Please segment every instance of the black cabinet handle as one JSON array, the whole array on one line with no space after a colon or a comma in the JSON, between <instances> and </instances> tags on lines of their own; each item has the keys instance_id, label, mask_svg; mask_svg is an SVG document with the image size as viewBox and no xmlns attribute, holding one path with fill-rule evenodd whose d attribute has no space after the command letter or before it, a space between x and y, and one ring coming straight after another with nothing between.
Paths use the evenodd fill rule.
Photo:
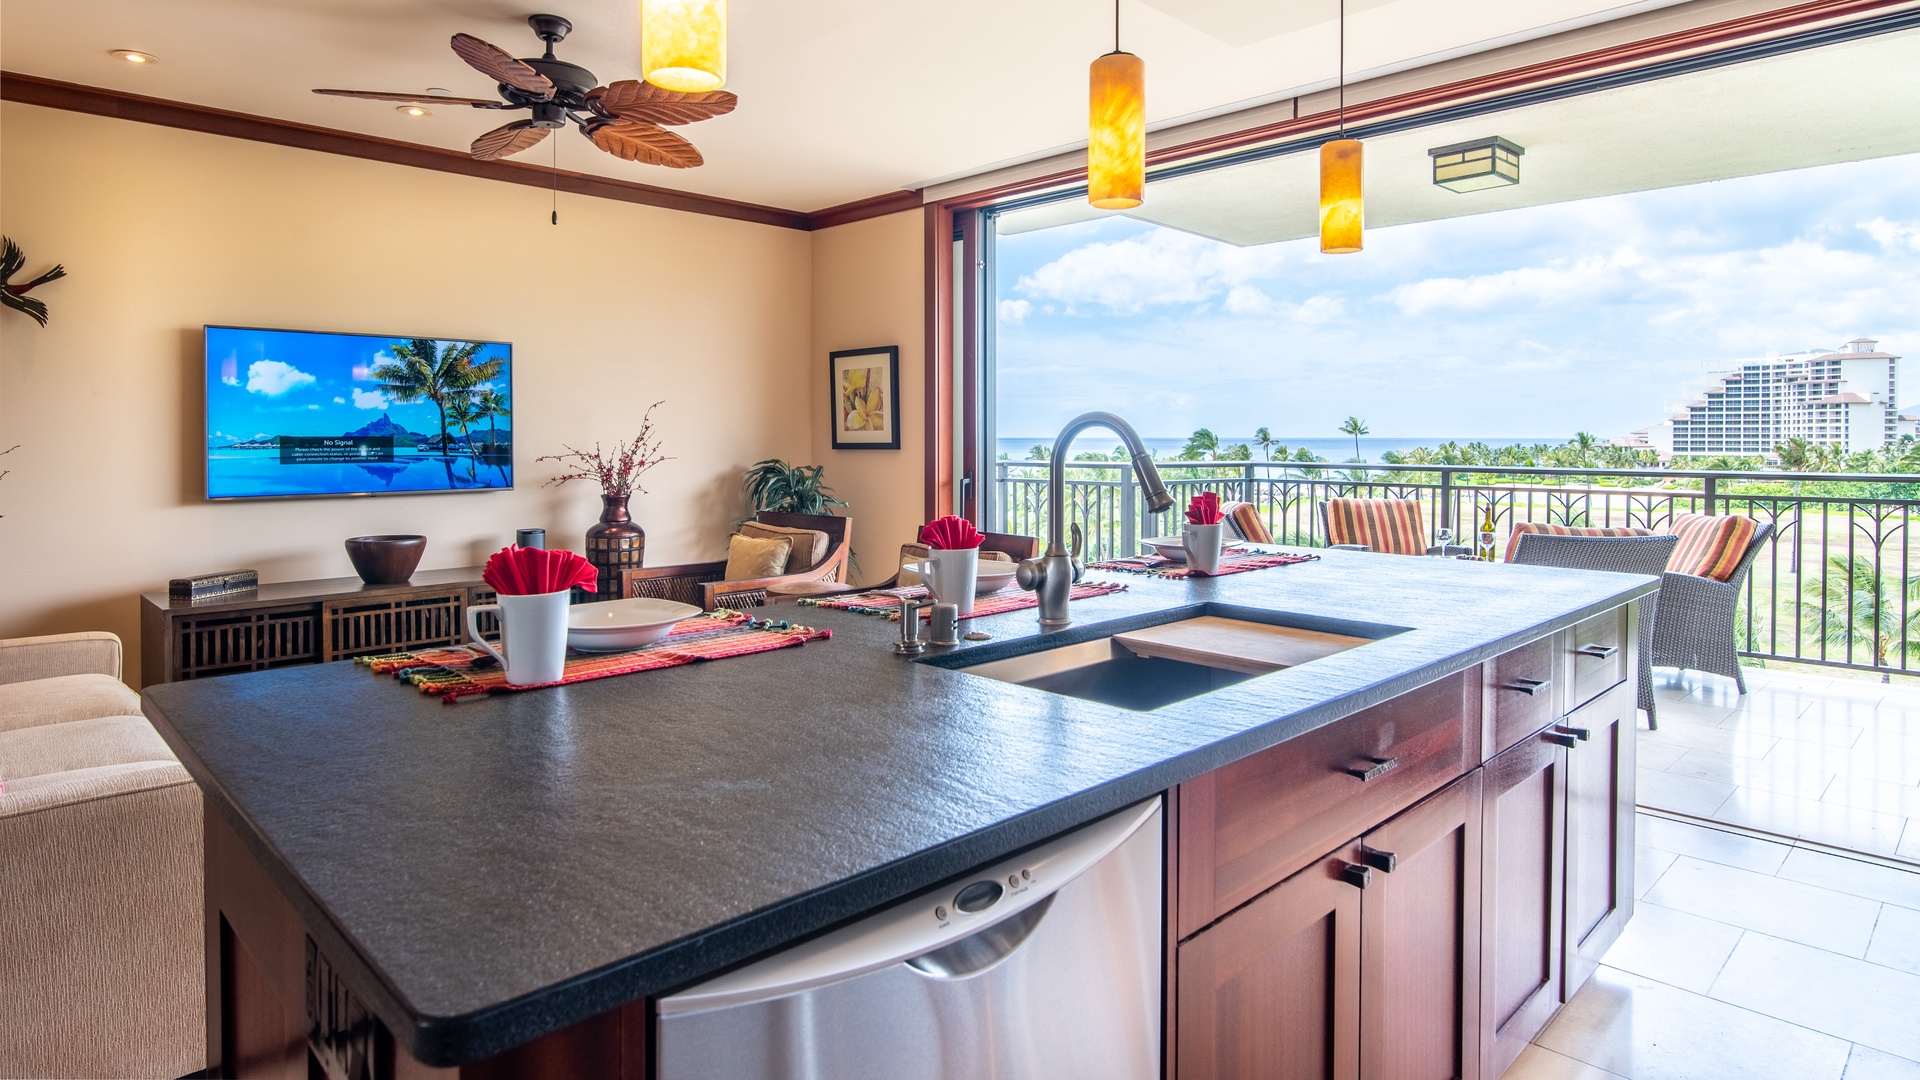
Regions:
<instances>
[{"instance_id":1,"label":"black cabinet handle","mask_svg":"<svg viewBox=\"0 0 1920 1080\"><path fill-rule=\"evenodd\" d=\"M1362 846L1359 850L1360 859L1369 867L1385 873L1393 873L1397 866L1397 858L1394 853Z\"/></svg>"},{"instance_id":2,"label":"black cabinet handle","mask_svg":"<svg viewBox=\"0 0 1920 1080\"><path fill-rule=\"evenodd\" d=\"M1397 758L1381 758L1375 757L1369 759L1373 764L1368 767L1351 767L1346 770L1348 774L1353 776L1364 782L1373 780L1391 771L1397 767Z\"/></svg>"},{"instance_id":3,"label":"black cabinet handle","mask_svg":"<svg viewBox=\"0 0 1920 1080\"><path fill-rule=\"evenodd\" d=\"M1619 646L1605 645L1594 643L1582 646L1576 650L1577 654L1597 658L1608 658L1619 652Z\"/></svg>"},{"instance_id":4,"label":"black cabinet handle","mask_svg":"<svg viewBox=\"0 0 1920 1080\"><path fill-rule=\"evenodd\" d=\"M1573 748L1577 746L1579 741L1573 734L1564 734L1556 731L1545 733L1543 737L1549 742L1562 747Z\"/></svg>"},{"instance_id":5,"label":"black cabinet handle","mask_svg":"<svg viewBox=\"0 0 1920 1080\"><path fill-rule=\"evenodd\" d=\"M1504 688L1522 693L1531 696L1536 696L1550 688L1552 679L1539 679L1521 678L1512 683L1507 684Z\"/></svg>"},{"instance_id":6,"label":"black cabinet handle","mask_svg":"<svg viewBox=\"0 0 1920 1080\"><path fill-rule=\"evenodd\" d=\"M1592 735L1590 729L1572 726L1564 725L1556 725L1555 730L1558 733L1572 736L1579 741L1588 741Z\"/></svg>"},{"instance_id":7,"label":"black cabinet handle","mask_svg":"<svg viewBox=\"0 0 1920 1080\"><path fill-rule=\"evenodd\" d=\"M1371 883L1372 870L1365 866L1349 863L1342 866L1341 878L1347 883L1361 889L1367 888Z\"/></svg>"}]
</instances>

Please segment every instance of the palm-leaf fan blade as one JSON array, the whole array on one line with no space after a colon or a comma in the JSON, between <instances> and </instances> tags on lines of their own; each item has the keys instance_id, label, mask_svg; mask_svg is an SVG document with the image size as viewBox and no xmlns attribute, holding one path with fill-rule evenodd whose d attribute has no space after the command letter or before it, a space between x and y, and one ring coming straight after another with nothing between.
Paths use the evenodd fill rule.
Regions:
<instances>
[{"instance_id":1,"label":"palm-leaf fan blade","mask_svg":"<svg viewBox=\"0 0 1920 1080\"><path fill-rule=\"evenodd\" d=\"M497 100L456 97L445 95L419 94L400 92L382 92L336 89L313 89L315 94L361 99L430 105L438 104L451 105L464 105L476 108L498 109L507 107Z\"/></svg>"},{"instance_id":2,"label":"palm-leaf fan blade","mask_svg":"<svg viewBox=\"0 0 1920 1080\"><path fill-rule=\"evenodd\" d=\"M527 64L494 45L464 33L457 33L449 40L452 50L472 67L501 83L543 98L550 98L555 92L555 86L549 79Z\"/></svg>"},{"instance_id":3,"label":"palm-leaf fan blade","mask_svg":"<svg viewBox=\"0 0 1920 1080\"><path fill-rule=\"evenodd\" d=\"M692 144L680 136L653 124L624 120L619 120L593 126L587 130L588 136L600 149L624 160L675 168L692 168L703 164L703 158Z\"/></svg>"},{"instance_id":4,"label":"palm-leaf fan blade","mask_svg":"<svg viewBox=\"0 0 1920 1080\"><path fill-rule=\"evenodd\" d=\"M587 95L588 106L599 115L659 125L675 125L692 123L730 113L738 104L737 96L727 91L684 93L667 90L643 81L623 80L590 91Z\"/></svg>"},{"instance_id":5,"label":"palm-leaf fan blade","mask_svg":"<svg viewBox=\"0 0 1920 1080\"><path fill-rule=\"evenodd\" d=\"M471 145L471 156L479 160L492 160L512 155L537 145L547 136L549 129L535 126L528 119L512 122L483 134L475 139Z\"/></svg>"}]
</instances>

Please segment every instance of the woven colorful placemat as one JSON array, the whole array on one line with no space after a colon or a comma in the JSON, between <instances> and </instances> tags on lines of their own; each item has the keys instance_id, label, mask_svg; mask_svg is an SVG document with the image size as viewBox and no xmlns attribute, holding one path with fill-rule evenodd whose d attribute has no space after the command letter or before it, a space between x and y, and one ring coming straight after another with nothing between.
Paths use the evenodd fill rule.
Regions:
<instances>
[{"instance_id":1,"label":"woven colorful placemat","mask_svg":"<svg viewBox=\"0 0 1920 1080\"><path fill-rule=\"evenodd\" d=\"M1141 574L1164 578L1179 579L1194 576L1196 572L1182 564L1153 556L1091 564L1088 569L1096 569ZM1218 571L1210 576L1221 576L1261 569L1318 560L1320 556L1312 554L1272 553L1251 553L1238 556L1223 556Z\"/></svg>"},{"instance_id":2,"label":"woven colorful placemat","mask_svg":"<svg viewBox=\"0 0 1920 1080\"><path fill-rule=\"evenodd\" d=\"M761 653L831 637L831 630L799 626L784 620L757 619L744 612L713 612L683 620L661 641L630 651L615 653L586 653L569 650L560 682L521 686L507 683L503 669L490 656L462 647L413 651L357 658L355 662L379 674L389 674L449 703L466 696L531 690L695 663Z\"/></svg>"},{"instance_id":3,"label":"woven colorful placemat","mask_svg":"<svg viewBox=\"0 0 1920 1080\"><path fill-rule=\"evenodd\" d=\"M887 615L896 622L899 618L902 601L926 597L927 591L923 585L903 588L878 590L841 597L810 598L797 601L802 605L849 611L864 614ZM1010 587L999 591L975 598L973 613L961 618L974 618L1038 607L1038 594ZM1129 586L1119 582L1081 583L1073 587L1068 600L1080 600L1124 590ZM931 611L921 611L922 619L930 618Z\"/></svg>"}]
</instances>

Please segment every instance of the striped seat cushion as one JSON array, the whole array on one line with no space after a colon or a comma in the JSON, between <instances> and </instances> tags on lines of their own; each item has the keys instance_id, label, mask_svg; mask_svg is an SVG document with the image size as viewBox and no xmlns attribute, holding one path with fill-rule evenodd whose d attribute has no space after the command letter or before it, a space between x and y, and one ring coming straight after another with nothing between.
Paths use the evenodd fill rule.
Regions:
<instances>
[{"instance_id":1,"label":"striped seat cushion","mask_svg":"<svg viewBox=\"0 0 1920 1080\"><path fill-rule=\"evenodd\" d=\"M1536 522L1521 522L1514 525L1505 553L1504 561L1513 562L1522 536L1529 534L1602 537L1641 536L1654 535L1647 529L1624 527L1577 527L1559 524Z\"/></svg>"},{"instance_id":2,"label":"striped seat cushion","mask_svg":"<svg viewBox=\"0 0 1920 1080\"><path fill-rule=\"evenodd\" d=\"M1365 545L1373 552L1406 555L1424 555L1428 545L1420 504L1412 500L1387 499L1332 498L1326 504L1326 520L1329 545Z\"/></svg>"},{"instance_id":3,"label":"striped seat cushion","mask_svg":"<svg viewBox=\"0 0 1920 1080\"><path fill-rule=\"evenodd\" d=\"M1731 580L1750 544L1757 528L1753 519L1740 516L1713 516L1686 514L1673 517L1671 530L1679 539L1668 564L1669 571L1722 581Z\"/></svg>"},{"instance_id":4,"label":"striped seat cushion","mask_svg":"<svg viewBox=\"0 0 1920 1080\"><path fill-rule=\"evenodd\" d=\"M1243 539L1249 542L1263 544L1273 544L1273 538L1265 523L1261 520L1257 508L1251 503L1234 501L1222 503L1220 508Z\"/></svg>"}]
</instances>

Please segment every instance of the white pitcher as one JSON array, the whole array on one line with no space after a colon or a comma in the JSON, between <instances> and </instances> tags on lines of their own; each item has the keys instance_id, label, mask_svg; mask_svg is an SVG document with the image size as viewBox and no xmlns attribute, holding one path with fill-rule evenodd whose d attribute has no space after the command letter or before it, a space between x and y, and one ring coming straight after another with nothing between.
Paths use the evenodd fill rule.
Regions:
<instances>
[{"instance_id":1,"label":"white pitcher","mask_svg":"<svg viewBox=\"0 0 1920 1080\"><path fill-rule=\"evenodd\" d=\"M928 569L927 584L930 592L938 602L956 604L961 618L972 615L977 581L979 548L931 550L927 562Z\"/></svg>"}]
</instances>

